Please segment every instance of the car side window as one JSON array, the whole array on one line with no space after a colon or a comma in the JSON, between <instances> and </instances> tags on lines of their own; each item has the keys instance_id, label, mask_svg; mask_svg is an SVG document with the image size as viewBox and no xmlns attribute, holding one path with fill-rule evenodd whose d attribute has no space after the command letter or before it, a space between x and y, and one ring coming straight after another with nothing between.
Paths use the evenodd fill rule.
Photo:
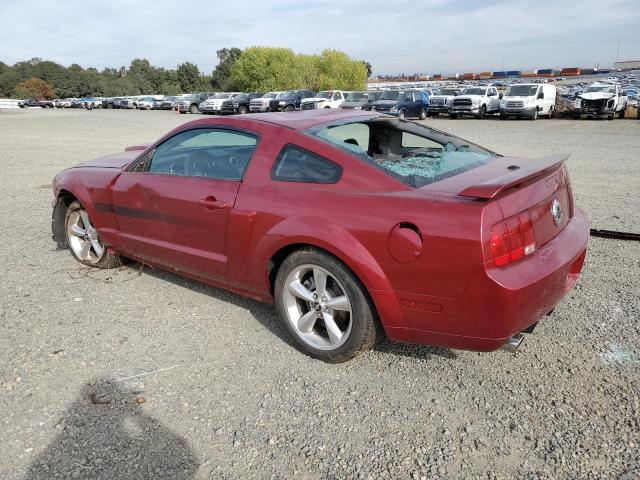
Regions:
<instances>
[{"instance_id":1,"label":"car side window","mask_svg":"<svg viewBox=\"0 0 640 480\"><path fill-rule=\"evenodd\" d=\"M407 132L402 132L402 147L411 149L418 148L426 148L433 149L442 150L443 146L441 144L427 138L420 136Z\"/></svg>"},{"instance_id":2,"label":"car side window","mask_svg":"<svg viewBox=\"0 0 640 480\"><path fill-rule=\"evenodd\" d=\"M247 133L232 130L204 128L198 128L181 132L162 143L154 150L147 171L151 173L217 179L237 180L241 179L257 144L257 137Z\"/></svg>"},{"instance_id":3,"label":"car side window","mask_svg":"<svg viewBox=\"0 0 640 480\"><path fill-rule=\"evenodd\" d=\"M342 167L335 163L321 156L294 145L288 144L283 147L274 164L271 173L272 180L278 181L308 183L329 184L333 184L338 182L342 175Z\"/></svg>"}]
</instances>

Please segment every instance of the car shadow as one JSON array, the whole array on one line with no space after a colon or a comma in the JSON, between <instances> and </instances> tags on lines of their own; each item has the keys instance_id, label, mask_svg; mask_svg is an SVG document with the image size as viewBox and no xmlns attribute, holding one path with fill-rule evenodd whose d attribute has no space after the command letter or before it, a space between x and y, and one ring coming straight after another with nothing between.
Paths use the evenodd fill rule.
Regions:
<instances>
[{"instance_id":1,"label":"car shadow","mask_svg":"<svg viewBox=\"0 0 640 480\"><path fill-rule=\"evenodd\" d=\"M253 317L263 326L281 340L293 348L296 348L281 323L273 306L214 287L201 282L195 281L165 270L146 267L143 273L208 296L215 299L231 303L250 312ZM454 350L423 345L394 342L385 337L375 345L373 350L378 352L419 359L427 359L434 356L438 356L453 360L457 359L458 355ZM140 263L129 264L130 268L140 269Z\"/></svg>"},{"instance_id":2,"label":"car shadow","mask_svg":"<svg viewBox=\"0 0 640 480\"><path fill-rule=\"evenodd\" d=\"M278 317L274 306L266 304L250 298L194 280L187 278L172 272L156 268L149 267L144 265L143 273L154 277L208 296L214 299L227 302L249 311L252 316L264 327L281 340L293 347L293 345L288 336ZM126 266L138 270L140 270L140 263L131 263Z\"/></svg>"},{"instance_id":3,"label":"car shadow","mask_svg":"<svg viewBox=\"0 0 640 480\"><path fill-rule=\"evenodd\" d=\"M173 432L145 412L140 404L144 399L139 393L108 379L100 379L82 388L77 399L65 411L57 426L60 430L59 434L43 452L39 454L29 468L24 480L48 480L53 478L110 480L114 479L131 480L144 478L189 480L194 478L199 466L198 459L186 439Z\"/></svg>"}]
</instances>

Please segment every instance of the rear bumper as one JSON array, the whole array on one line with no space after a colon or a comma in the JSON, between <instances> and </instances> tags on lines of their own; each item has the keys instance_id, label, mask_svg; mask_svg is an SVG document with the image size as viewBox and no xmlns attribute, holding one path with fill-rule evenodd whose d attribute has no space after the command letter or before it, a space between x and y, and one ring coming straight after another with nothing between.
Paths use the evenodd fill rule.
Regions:
<instances>
[{"instance_id":1,"label":"rear bumper","mask_svg":"<svg viewBox=\"0 0 640 480\"><path fill-rule=\"evenodd\" d=\"M503 268L479 264L473 269L464 292L459 299L444 299L397 292L403 319L392 326L386 325L386 333L394 340L479 351L490 351L498 349L513 335L527 329L548 314L576 284L584 262L589 234L589 224L582 212L576 207L574 216L559 235L539 249L534 256Z\"/></svg>"}]
</instances>

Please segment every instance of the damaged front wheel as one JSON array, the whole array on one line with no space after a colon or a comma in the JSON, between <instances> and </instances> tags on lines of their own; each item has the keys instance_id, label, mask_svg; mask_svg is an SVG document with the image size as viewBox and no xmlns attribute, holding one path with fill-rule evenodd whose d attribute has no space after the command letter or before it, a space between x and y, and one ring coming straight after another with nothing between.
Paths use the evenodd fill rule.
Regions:
<instances>
[{"instance_id":1,"label":"damaged front wheel","mask_svg":"<svg viewBox=\"0 0 640 480\"><path fill-rule=\"evenodd\" d=\"M87 212L78 201L74 201L68 206L65 217L65 230L67 243L72 254L79 262L85 265L101 268L112 268L120 264L117 256L109 253L106 246L101 241L97 230L91 221Z\"/></svg>"}]
</instances>

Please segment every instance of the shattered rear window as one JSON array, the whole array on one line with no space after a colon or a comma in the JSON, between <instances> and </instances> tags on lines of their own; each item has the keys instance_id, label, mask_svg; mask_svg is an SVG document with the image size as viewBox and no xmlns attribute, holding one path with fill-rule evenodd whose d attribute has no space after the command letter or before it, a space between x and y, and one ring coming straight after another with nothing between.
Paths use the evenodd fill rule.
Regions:
<instances>
[{"instance_id":1,"label":"shattered rear window","mask_svg":"<svg viewBox=\"0 0 640 480\"><path fill-rule=\"evenodd\" d=\"M307 133L330 143L350 153L412 187L417 188L454 176L486 164L499 155L453 135L415 123L388 117L369 117L325 124L308 129Z\"/></svg>"}]
</instances>

